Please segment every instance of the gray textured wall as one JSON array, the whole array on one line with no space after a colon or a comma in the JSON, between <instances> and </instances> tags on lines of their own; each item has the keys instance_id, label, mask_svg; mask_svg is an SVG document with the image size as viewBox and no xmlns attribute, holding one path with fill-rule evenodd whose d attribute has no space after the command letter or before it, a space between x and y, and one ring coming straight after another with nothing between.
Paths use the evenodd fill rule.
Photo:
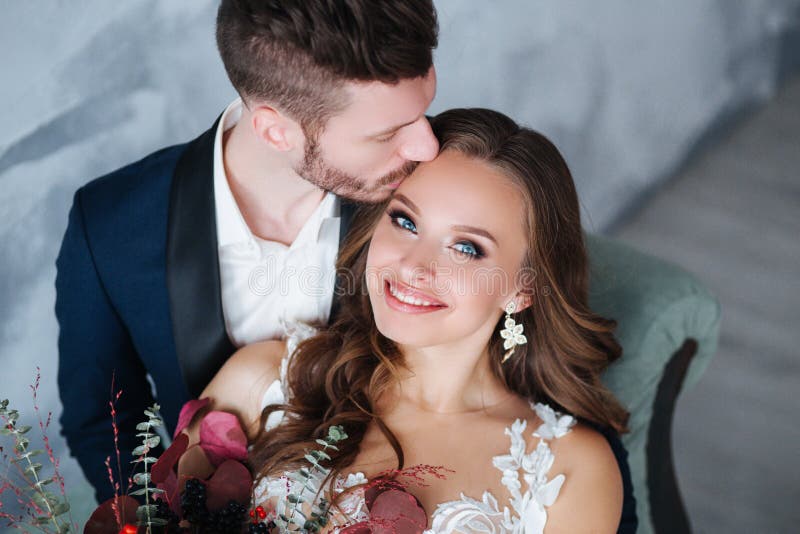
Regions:
<instances>
[{"instance_id":1,"label":"gray textured wall","mask_svg":"<svg viewBox=\"0 0 800 534\"><path fill-rule=\"evenodd\" d=\"M572 167L584 207L585 226L603 231L645 193L675 171L710 130L737 111L773 96L781 66L784 34L797 31L798 0L566 1L505 0L498 2L438 0L442 41L436 56L440 87L431 112L458 106L494 107L549 135L563 151ZM80 185L160 147L190 139L207 127L233 96L213 45L214 0L129 0L125 2L90 0L74 3L37 0L3 4L0 22L0 64L4 83L0 84L0 271L0 397L9 397L27 413L31 413L28 387L38 364L44 376L40 404L58 414L60 408L55 387L57 326L53 316L55 260L73 191ZM77 495L85 495L77 465L66 457L60 437L51 433L69 483ZM77 510L80 521L86 510Z\"/></svg>"}]
</instances>

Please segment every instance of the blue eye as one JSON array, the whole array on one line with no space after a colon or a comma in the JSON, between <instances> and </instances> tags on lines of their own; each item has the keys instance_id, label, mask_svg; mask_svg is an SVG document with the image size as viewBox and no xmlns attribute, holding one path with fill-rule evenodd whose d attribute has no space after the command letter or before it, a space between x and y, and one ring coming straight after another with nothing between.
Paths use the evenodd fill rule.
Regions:
<instances>
[{"instance_id":1,"label":"blue eye","mask_svg":"<svg viewBox=\"0 0 800 534\"><path fill-rule=\"evenodd\" d=\"M484 255L482 251L479 247L468 241L460 242L453 245L453 248L459 253L478 258L482 257Z\"/></svg>"},{"instance_id":2,"label":"blue eye","mask_svg":"<svg viewBox=\"0 0 800 534\"><path fill-rule=\"evenodd\" d=\"M388 214L393 224L398 227L416 234L417 231L416 226L414 223L407 215L400 211L393 211Z\"/></svg>"}]
</instances>

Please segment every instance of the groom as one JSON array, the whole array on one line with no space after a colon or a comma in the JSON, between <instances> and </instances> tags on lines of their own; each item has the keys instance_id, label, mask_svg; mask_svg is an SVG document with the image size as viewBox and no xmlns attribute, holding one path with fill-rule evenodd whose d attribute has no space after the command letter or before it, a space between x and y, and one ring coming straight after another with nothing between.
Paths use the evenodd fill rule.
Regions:
<instances>
[{"instance_id":1,"label":"groom","mask_svg":"<svg viewBox=\"0 0 800 534\"><path fill-rule=\"evenodd\" d=\"M435 158L438 147L424 114L434 96L436 82L431 53L437 44L437 18L431 0L392 1L352 0L347 2L222 0L217 17L217 43L227 74L241 98L230 104L209 130L187 144L165 148L77 190L57 262L56 313L60 328L58 381L64 409L61 422L67 442L102 502L113 495L104 463L114 446L109 407L111 388L123 391L115 406L123 466L128 466L129 452L136 446L135 427L147 406L158 400L170 434L182 403L199 394L237 346L282 336L284 321L328 322L332 311L337 250L348 229L354 202L376 202L387 198L417 163Z\"/></svg>"}]
</instances>

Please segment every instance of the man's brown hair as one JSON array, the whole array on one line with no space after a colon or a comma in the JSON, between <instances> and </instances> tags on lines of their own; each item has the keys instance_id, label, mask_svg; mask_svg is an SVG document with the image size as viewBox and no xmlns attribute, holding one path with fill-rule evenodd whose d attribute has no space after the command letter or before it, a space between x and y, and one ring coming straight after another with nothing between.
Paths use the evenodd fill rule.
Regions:
<instances>
[{"instance_id":1,"label":"man's brown hair","mask_svg":"<svg viewBox=\"0 0 800 534\"><path fill-rule=\"evenodd\" d=\"M432 50L437 46L438 26L433 0L222 0L218 11L216 37L223 64L234 87L245 101L266 101L299 122L308 134L320 130L331 116L348 104L341 88L346 81L376 81L391 83L426 75L432 64Z\"/></svg>"}]
</instances>

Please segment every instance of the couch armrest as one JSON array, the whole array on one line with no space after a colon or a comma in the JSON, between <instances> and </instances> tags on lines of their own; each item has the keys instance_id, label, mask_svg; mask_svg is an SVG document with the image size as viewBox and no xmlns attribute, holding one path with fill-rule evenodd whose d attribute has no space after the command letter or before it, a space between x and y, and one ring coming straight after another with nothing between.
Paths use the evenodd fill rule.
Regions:
<instances>
[{"instance_id":1,"label":"couch armrest","mask_svg":"<svg viewBox=\"0 0 800 534\"><path fill-rule=\"evenodd\" d=\"M687 367L676 387L671 388L676 398L680 388L694 385L706 369L717 346L720 316L719 303L699 281L684 270L663 260L642 253L617 241L597 235L587 234L586 241L590 262L590 287L589 304L594 311L619 323L615 335L623 347L623 356L606 371L604 381L631 413L629 424L630 432L621 438L628 451L640 532L655 532L651 512L648 476L648 444L656 399L665 370L673 357L677 357L688 340L696 342L696 351L685 363ZM670 457L650 459L655 462L667 462L672 465L671 446L654 449ZM658 409L670 411L666 420L671 423L671 409L662 399ZM667 434L662 437L668 440L671 435ZM660 417L663 427L664 413Z\"/></svg>"}]
</instances>

